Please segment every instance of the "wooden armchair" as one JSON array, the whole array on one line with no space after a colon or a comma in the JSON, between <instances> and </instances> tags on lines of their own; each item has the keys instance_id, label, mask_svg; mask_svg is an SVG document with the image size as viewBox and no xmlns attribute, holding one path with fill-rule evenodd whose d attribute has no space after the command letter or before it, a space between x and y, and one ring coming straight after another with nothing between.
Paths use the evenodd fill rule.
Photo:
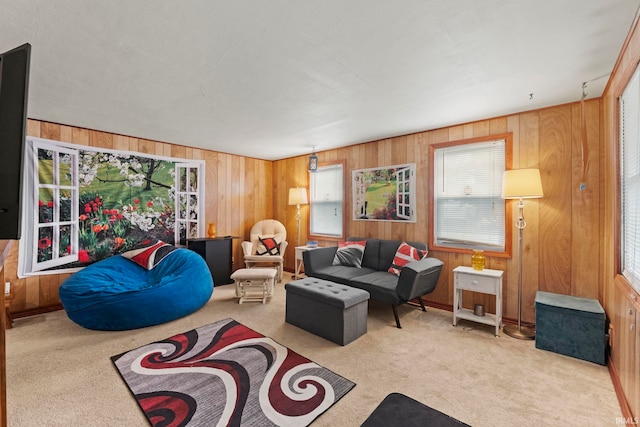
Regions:
<instances>
[{"instance_id":1,"label":"wooden armchair","mask_svg":"<svg viewBox=\"0 0 640 427\"><path fill-rule=\"evenodd\" d=\"M276 220L272 219L266 219L258 222L251 228L250 233L249 241L242 242L242 246L246 268L257 266L275 266L277 269L277 280L282 282L284 254L288 244L286 240L287 234L286 229L283 224Z\"/></svg>"}]
</instances>

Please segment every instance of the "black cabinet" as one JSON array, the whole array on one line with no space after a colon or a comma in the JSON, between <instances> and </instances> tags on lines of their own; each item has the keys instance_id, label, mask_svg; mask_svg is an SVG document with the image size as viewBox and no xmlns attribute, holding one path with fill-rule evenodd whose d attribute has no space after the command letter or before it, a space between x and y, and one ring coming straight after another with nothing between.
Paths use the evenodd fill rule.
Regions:
<instances>
[{"instance_id":1,"label":"black cabinet","mask_svg":"<svg viewBox=\"0 0 640 427\"><path fill-rule=\"evenodd\" d=\"M235 237L217 237L215 238L202 238L188 239L187 244L188 248L201 255L205 260L211 272L215 286L223 285L233 283L230 277L232 273L233 262L232 261L232 242Z\"/></svg>"}]
</instances>

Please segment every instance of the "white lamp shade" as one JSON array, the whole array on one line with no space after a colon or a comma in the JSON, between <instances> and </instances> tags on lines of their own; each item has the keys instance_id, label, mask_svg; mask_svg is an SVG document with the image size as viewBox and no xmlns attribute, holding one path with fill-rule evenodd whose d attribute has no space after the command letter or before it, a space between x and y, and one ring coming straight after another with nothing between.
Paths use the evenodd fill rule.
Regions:
<instances>
[{"instance_id":1,"label":"white lamp shade","mask_svg":"<svg viewBox=\"0 0 640 427\"><path fill-rule=\"evenodd\" d=\"M515 169L505 171L503 176L502 191L502 198L507 199L534 198L539 198L543 197L543 191L539 169Z\"/></svg>"},{"instance_id":2,"label":"white lamp shade","mask_svg":"<svg viewBox=\"0 0 640 427\"><path fill-rule=\"evenodd\" d=\"M288 203L289 205L308 204L307 192L305 188L289 188L289 198Z\"/></svg>"}]
</instances>

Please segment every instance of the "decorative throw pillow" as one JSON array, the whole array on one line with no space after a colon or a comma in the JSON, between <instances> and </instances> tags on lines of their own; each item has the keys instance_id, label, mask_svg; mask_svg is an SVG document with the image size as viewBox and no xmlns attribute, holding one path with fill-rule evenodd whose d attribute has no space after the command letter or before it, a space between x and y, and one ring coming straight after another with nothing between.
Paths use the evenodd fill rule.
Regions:
<instances>
[{"instance_id":1,"label":"decorative throw pillow","mask_svg":"<svg viewBox=\"0 0 640 427\"><path fill-rule=\"evenodd\" d=\"M337 250L333 260L333 265L340 265L361 268L362 260L364 253L366 242L365 240L361 241L355 241L339 242Z\"/></svg>"},{"instance_id":2,"label":"decorative throw pillow","mask_svg":"<svg viewBox=\"0 0 640 427\"><path fill-rule=\"evenodd\" d=\"M146 240L138 248L122 253L121 255L148 270L152 269L160 263L166 256L177 248L174 246L160 240L153 244Z\"/></svg>"},{"instance_id":3,"label":"decorative throw pillow","mask_svg":"<svg viewBox=\"0 0 640 427\"><path fill-rule=\"evenodd\" d=\"M420 260L426 257L428 252L427 250L421 250L414 247L410 245L405 242L402 242L397 251L395 255L392 263L388 271L399 276L402 269L405 265L412 261Z\"/></svg>"},{"instance_id":4,"label":"decorative throw pillow","mask_svg":"<svg viewBox=\"0 0 640 427\"><path fill-rule=\"evenodd\" d=\"M259 236L259 242L257 249L257 255L280 255L280 244L275 237L265 237Z\"/></svg>"}]
</instances>

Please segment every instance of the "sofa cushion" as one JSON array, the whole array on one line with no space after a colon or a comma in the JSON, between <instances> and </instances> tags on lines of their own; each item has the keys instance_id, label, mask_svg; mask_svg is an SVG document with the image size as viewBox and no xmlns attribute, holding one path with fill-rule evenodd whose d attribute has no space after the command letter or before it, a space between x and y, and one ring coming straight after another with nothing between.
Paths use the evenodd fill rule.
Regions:
<instances>
[{"instance_id":1,"label":"sofa cushion","mask_svg":"<svg viewBox=\"0 0 640 427\"><path fill-rule=\"evenodd\" d=\"M370 299L384 302L396 305L402 302L399 297L397 291L397 287L399 278L394 274L384 271L373 271L373 272L355 277L347 283L348 285L365 290L370 293Z\"/></svg>"},{"instance_id":2,"label":"sofa cushion","mask_svg":"<svg viewBox=\"0 0 640 427\"><path fill-rule=\"evenodd\" d=\"M362 267L362 268L342 266L334 266L332 265L319 268L314 271L313 277L315 277L343 284L349 284L350 280L361 275L375 272L375 270Z\"/></svg>"},{"instance_id":3,"label":"sofa cushion","mask_svg":"<svg viewBox=\"0 0 640 427\"><path fill-rule=\"evenodd\" d=\"M380 239L368 239L356 237L349 237L346 241L357 241L366 240L366 244L364 253L362 261L362 267L369 268L375 270L379 270L380 244Z\"/></svg>"},{"instance_id":4,"label":"sofa cushion","mask_svg":"<svg viewBox=\"0 0 640 427\"><path fill-rule=\"evenodd\" d=\"M337 265L360 268L362 264L362 259L365 251L366 239L361 241L355 241L339 242L338 247L333 260L332 265L337 266Z\"/></svg>"},{"instance_id":5,"label":"sofa cushion","mask_svg":"<svg viewBox=\"0 0 640 427\"><path fill-rule=\"evenodd\" d=\"M410 245L403 241L397 250L395 255L391 266L387 271L399 276L402 269L405 265L412 261L420 260L426 257L429 251L418 249Z\"/></svg>"}]
</instances>

